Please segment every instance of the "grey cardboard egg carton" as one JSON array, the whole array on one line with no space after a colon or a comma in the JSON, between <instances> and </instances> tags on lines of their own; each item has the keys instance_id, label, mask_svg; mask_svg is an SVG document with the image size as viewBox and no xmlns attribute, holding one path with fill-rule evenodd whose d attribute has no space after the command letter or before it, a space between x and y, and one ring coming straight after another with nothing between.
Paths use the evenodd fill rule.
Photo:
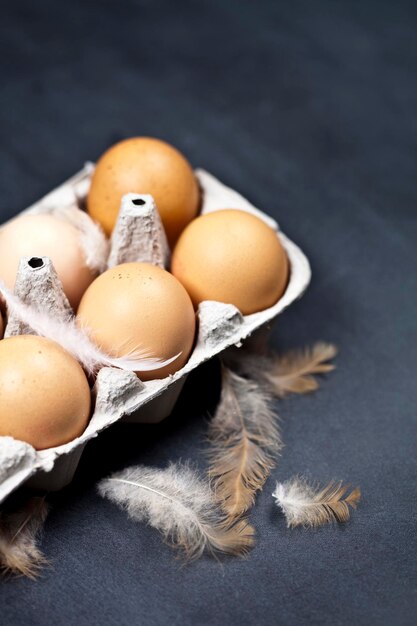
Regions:
<instances>
[{"instance_id":1,"label":"grey cardboard egg carton","mask_svg":"<svg viewBox=\"0 0 417 626\"><path fill-rule=\"evenodd\" d=\"M81 436L66 444L50 449L37 451L29 444L6 437L0 437L0 502L21 485L25 483L32 487L48 490L60 489L71 481L86 443L115 422L157 423L170 414L177 400L188 374L204 362L233 346L239 347L247 339L269 325L282 311L303 294L310 280L311 274L309 263L302 251L280 231L275 221L257 209L238 193L224 185L206 171L200 169L195 172L202 191L202 214L224 208L236 208L256 214L276 231L288 255L290 266L290 277L285 293L273 307L244 317L234 305L205 300L198 308L198 332L194 349L187 363L182 369L165 379L142 382L134 373L108 367L102 368L98 373L93 391L95 406L89 425ZM152 196L130 193L123 197L119 217L111 239L107 266L111 267L124 262L138 261L149 262L164 267L168 266L170 253L164 231ZM47 257L21 259L15 292L25 303L41 303L44 310L53 311L55 316L66 317L71 309L52 264ZM87 164L80 172L25 211L31 213L52 212L63 207L84 206L94 166ZM10 316L4 336L32 332L17 319Z\"/></svg>"}]
</instances>

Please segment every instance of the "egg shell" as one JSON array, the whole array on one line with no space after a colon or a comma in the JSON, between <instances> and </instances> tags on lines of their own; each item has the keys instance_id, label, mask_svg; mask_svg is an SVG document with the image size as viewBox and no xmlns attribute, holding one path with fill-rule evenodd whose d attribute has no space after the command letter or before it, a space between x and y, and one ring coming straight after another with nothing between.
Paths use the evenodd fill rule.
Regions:
<instances>
[{"instance_id":1,"label":"egg shell","mask_svg":"<svg viewBox=\"0 0 417 626\"><path fill-rule=\"evenodd\" d=\"M22 335L4 339L0 343L0 435L13 437L26 442L39 450L60 445L71 441L83 432L89 419L91 404L91 395L87 379L79 363L59 345L47 339L30 335Z\"/></svg>"},{"instance_id":2,"label":"egg shell","mask_svg":"<svg viewBox=\"0 0 417 626\"><path fill-rule=\"evenodd\" d=\"M97 163L92 179L87 202L88 211L91 217L100 223L107 235L111 234L117 219L122 196L130 192L137 194L151 194L154 198L170 244L172 247L184 227L197 215L200 201L199 187L191 166L182 154L172 146L161 140L144 137L136 137L119 142L106 151Z\"/></svg>"},{"instance_id":3,"label":"egg shell","mask_svg":"<svg viewBox=\"0 0 417 626\"><path fill-rule=\"evenodd\" d=\"M167 366L148 372L137 372L138 376L143 380L164 378L178 370L186 363L193 346L195 331L195 316L191 300L183 286L167 271L147 263L126 263L111 268L97 278L86 291L80 303L77 316L79 324L87 329L94 341L103 349L113 356L122 356L143 349L150 355L165 360L179 354L178 358Z\"/></svg>"},{"instance_id":4,"label":"egg shell","mask_svg":"<svg viewBox=\"0 0 417 626\"><path fill-rule=\"evenodd\" d=\"M245 316L271 307L284 292L288 279L288 260L283 247L274 231L256 216L236 209L224 209L198 217L183 232L173 252L171 270L188 292L196 308L203 300L213 300L235 305Z\"/></svg>"},{"instance_id":5,"label":"egg shell","mask_svg":"<svg viewBox=\"0 0 417 626\"><path fill-rule=\"evenodd\" d=\"M0 278L10 290L14 289L19 262L22 257L49 257L52 261L67 297L74 310L76 309L83 293L94 278L94 273L87 267L80 242L80 236L77 228L63 219L51 214L40 214L34 215L27 214L18 217L9 222L0 229Z\"/></svg>"}]
</instances>

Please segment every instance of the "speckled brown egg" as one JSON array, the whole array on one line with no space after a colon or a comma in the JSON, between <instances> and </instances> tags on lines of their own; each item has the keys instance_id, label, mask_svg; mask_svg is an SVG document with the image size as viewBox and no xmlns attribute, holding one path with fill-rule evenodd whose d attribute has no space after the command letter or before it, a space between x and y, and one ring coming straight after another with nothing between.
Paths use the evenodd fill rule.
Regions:
<instances>
[{"instance_id":1,"label":"speckled brown egg","mask_svg":"<svg viewBox=\"0 0 417 626\"><path fill-rule=\"evenodd\" d=\"M3 339L0 344L0 436L9 436L27 442L37 449L43 449L58 446L68 442L82 434L87 425L90 413L91 395L87 379L79 363L59 345L47 339L29 335L23 335Z\"/></svg>"},{"instance_id":2,"label":"speckled brown egg","mask_svg":"<svg viewBox=\"0 0 417 626\"><path fill-rule=\"evenodd\" d=\"M187 290L195 306L204 300L212 300L233 304L245 315L260 311L274 305L285 290L288 278L288 260L284 249L276 233L268 225L255 215L240 210L226 209L213 212L197 218L184 230L174 250L172 260L172 272Z\"/></svg>"},{"instance_id":3,"label":"speckled brown egg","mask_svg":"<svg viewBox=\"0 0 417 626\"><path fill-rule=\"evenodd\" d=\"M169 241L172 246L185 226L196 216L199 208L199 188L190 164L180 152L166 142L154 138L138 137L119 142L106 151L99 160L93 175L87 202L88 212L93 219L100 223L106 233L110 235L116 222L120 207L122 196L127 193L151 194L154 198Z\"/></svg>"},{"instance_id":4,"label":"speckled brown egg","mask_svg":"<svg viewBox=\"0 0 417 626\"><path fill-rule=\"evenodd\" d=\"M6 224L0 230L0 278L10 290L14 288L19 262L22 256L37 257L46 256L50 258L61 282L65 293L72 307L76 309L82 294L94 278L94 274L87 265L81 244L79 232L75 226L60 217L50 214L31 214L19 216Z\"/></svg>"},{"instance_id":5,"label":"speckled brown egg","mask_svg":"<svg viewBox=\"0 0 417 626\"><path fill-rule=\"evenodd\" d=\"M180 369L187 361L193 346L195 330L195 315L191 300L183 286L168 272L156 266L145 263L126 263L107 270L92 283L85 293L80 303L77 316L80 326L87 328L93 340L110 355L118 357L143 349L151 356L163 361L179 355L172 363L161 368L147 372L137 372L138 376L144 380L163 378Z\"/></svg>"}]
</instances>

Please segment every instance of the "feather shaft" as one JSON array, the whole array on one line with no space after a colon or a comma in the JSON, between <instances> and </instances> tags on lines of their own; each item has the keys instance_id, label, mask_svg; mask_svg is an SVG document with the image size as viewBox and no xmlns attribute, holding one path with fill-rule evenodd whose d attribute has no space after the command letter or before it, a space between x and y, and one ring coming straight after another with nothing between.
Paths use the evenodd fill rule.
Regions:
<instances>
[{"instance_id":1,"label":"feather shaft","mask_svg":"<svg viewBox=\"0 0 417 626\"><path fill-rule=\"evenodd\" d=\"M178 502L178 501L159 490L152 488L141 483L129 480L117 478L109 478L108 480L113 482L117 482L131 485L145 490L156 494L173 502Z\"/></svg>"}]
</instances>

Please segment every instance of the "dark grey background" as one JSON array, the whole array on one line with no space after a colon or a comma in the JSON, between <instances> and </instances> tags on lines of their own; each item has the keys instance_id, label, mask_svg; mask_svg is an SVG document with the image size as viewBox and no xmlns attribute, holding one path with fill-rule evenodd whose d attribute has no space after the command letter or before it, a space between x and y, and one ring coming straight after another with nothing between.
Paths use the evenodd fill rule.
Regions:
<instances>
[{"instance_id":1,"label":"dark grey background","mask_svg":"<svg viewBox=\"0 0 417 626\"><path fill-rule=\"evenodd\" d=\"M414 624L417 607L416 537L417 431L417 208L416 163L417 59L415 2L253 1L176 2L18 1L2 6L0 46L1 76L0 208L3 220L23 209L122 137L143 134L165 138L183 150L195 166L203 166L279 220L283 230L305 250L313 266L313 282L305 296L278 320L272 341L279 348L301 346L322 338L340 346L337 368L315 396L293 398L280 404L286 449L250 516L258 531L257 545L247 560L229 559L220 564L209 557L183 568L153 529L131 523L123 513L95 493L96 479L135 461L163 467L170 459L192 459L203 468L208 412L218 400L218 365L212 362L190 378L175 413L159 427L117 426L89 445L72 486L55 497L42 544L52 564L37 583L21 580L1 584L1 621L5 624L282 624ZM271 499L274 484L299 472L317 480L344 479L362 487L363 503L346 527L289 531Z\"/></svg>"}]
</instances>

